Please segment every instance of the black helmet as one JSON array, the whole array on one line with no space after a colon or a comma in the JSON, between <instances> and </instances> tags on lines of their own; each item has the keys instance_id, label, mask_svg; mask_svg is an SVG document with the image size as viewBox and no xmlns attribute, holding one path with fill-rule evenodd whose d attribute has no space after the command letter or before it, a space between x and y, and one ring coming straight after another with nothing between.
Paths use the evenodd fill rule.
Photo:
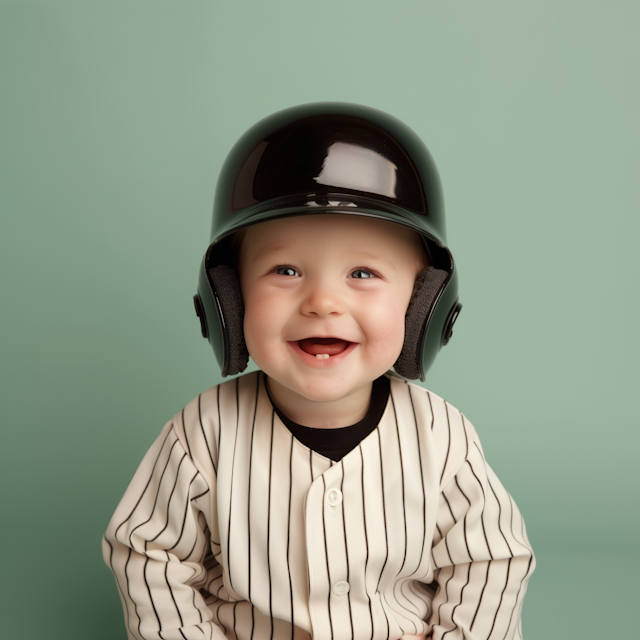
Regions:
<instances>
[{"instance_id":1,"label":"black helmet","mask_svg":"<svg viewBox=\"0 0 640 640\"><path fill-rule=\"evenodd\" d=\"M264 119L247 131L234 146L223 165L217 184L210 243L200 267L198 292L194 299L203 334L211 344L224 376L241 372L246 368L248 357L242 329L244 311L230 238L235 231L269 220L289 216L328 214L356 215L377 218L407 227L421 234L430 264L418 277L406 318L405 345L393 369L406 378L423 380L441 347L448 342L459 309L455 263L447 246L441 184L435 164L427 148L412 130L394 117L375 109L349 103L314 103L283 110Z\"/></svg>"}]
</instances>

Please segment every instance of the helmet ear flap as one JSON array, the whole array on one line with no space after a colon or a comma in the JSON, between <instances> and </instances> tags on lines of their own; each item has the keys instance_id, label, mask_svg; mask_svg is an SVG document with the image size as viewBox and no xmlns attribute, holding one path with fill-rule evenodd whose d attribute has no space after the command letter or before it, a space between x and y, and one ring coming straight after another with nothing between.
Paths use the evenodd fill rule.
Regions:
<instances>
[{"instance_id":1,"label":"helmet ear flap","mask_svg":"<svg viewBox=\"0 0 640 640\"><path fill-rule=\"evenodd\" d=\"M223 377L240 373L246 369L248 363L249 355L244 338L243 327L244 307L239 280L236 271L228 265L220 264L207 272L217 304L217 310L220 317L220 324L222 331L224 356Z\"/></svg>"},{"instance_id":2,"label":"helmet ear flap","mask_svg":"<svg viewBox=\"0 0 640 640\"><path fill-rule=\"evenodd\" d=\"M407 310L405 318L405 336L402 350L394 366L395 372L407 379L414 379L423 378L422 361L423 344L426 332L426 325L438 297L449 275L448 271L429 266L418 274Z\"/></svg>"}]
</instances>

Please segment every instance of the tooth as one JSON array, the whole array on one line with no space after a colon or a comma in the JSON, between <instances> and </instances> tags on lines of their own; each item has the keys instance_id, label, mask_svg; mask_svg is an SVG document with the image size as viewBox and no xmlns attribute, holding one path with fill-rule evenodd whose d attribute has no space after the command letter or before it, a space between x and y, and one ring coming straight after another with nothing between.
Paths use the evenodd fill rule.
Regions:
<instances>
[{"instance_id":1,"label":"tooth","mask_svg":"<svg viewBox=\"0 0 640 640\"><path fill-rule=\"evenodd\" d=\"M327 359L329 358L329 354L316 354L316 358L319 359Z\"/></svg>"}]
</instances>

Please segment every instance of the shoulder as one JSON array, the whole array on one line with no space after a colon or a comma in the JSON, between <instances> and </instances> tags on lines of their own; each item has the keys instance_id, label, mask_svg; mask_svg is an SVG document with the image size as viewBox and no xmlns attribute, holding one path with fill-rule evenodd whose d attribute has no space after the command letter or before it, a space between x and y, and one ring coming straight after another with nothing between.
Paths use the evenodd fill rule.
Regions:
<instances>
[{"instance_id":1,"label":"shoulder","mask_svg":"<svg viewBox=\"0 0 640 640\"><path fill-rule=\"evenodd\" d=\"M241 376L214 386L202 392L184 407L173 419L173 428L187 453L198 467L205 467L208 473L215 472L222 431L227 427L237 425L239 416L249 407L253 407L263 385L261 372L257 371Z\"/></svg>"},{"instance_id":2,"label":"shoulder","mask_svg":"<svg viewBox=\"0 0 640 640\"><path fill-rule=\"evenodd\" d=\"M224 382L209 388L198 395L189 403L183 409L174 419L180 421L184 421L185 428L199 426L204 419L209 423L219 423L236 418L238 406L243 406L255 400L263 384L261 372L256 371Z\"/></svg>"},{"instance_id":3,"label":"shoulder","mask_svg":"<svg viewBox=\"0 0 640 640\"><path fill-rule=\"evenodd\" d=\"M474 427L461 411L433 392L417 384L394 375L389 375L391 383L390 400L397 417L403 422L413 422L421 439L426 442L432 453L443 460L447 470L446 476L460 467L469 455L470 446L477 437ZM445 484L447 477L441 478Z\"/></svg>"},{"instance_id":4,"label":"shoulder","mask_svg":"<svg viewBox=\"0 0 640 640\"><path fill-rule=\"evenodd\" d=\"M455 407L429 389L395 375L386 374L390 381L390 396L396 404L409 404L416 410L429 417L433 424L434 428L446 424L468 422L462 413Z\"/></svg>"}]
</instances>

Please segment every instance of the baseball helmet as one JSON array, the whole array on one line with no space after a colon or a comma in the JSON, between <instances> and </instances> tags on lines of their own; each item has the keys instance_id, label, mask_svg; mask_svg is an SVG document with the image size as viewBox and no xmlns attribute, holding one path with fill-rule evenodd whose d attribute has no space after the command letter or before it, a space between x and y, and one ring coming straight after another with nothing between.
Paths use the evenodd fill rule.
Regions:
<instances>
[{"instance_id":1,"label":"baseball helmet","mask_svg":"<svg viewBox=\"0 0 640 640\"><path fill-rule=\"evenodd\" d=\"M200 266L198 289L194 299L203 337L209 340L224 377L242 372L246 368L249 356L243 337L244 310L231 238L239 230L265 221L291 216L329 214L354 215L379 219L402 225L421 235L430 265L418 275L405 320L405 339L402 351L394 366L396 373L408 379L424 379L440 348L447 343L460 310L455 263L447 246L441 184L435 164L427 148L413 131L399 120L381 111L355 104L326 102L307 104L280 111L260 121L245 133L234 146L223 164L216 188L210 243Z\"/></svg>"}]
</instances>

